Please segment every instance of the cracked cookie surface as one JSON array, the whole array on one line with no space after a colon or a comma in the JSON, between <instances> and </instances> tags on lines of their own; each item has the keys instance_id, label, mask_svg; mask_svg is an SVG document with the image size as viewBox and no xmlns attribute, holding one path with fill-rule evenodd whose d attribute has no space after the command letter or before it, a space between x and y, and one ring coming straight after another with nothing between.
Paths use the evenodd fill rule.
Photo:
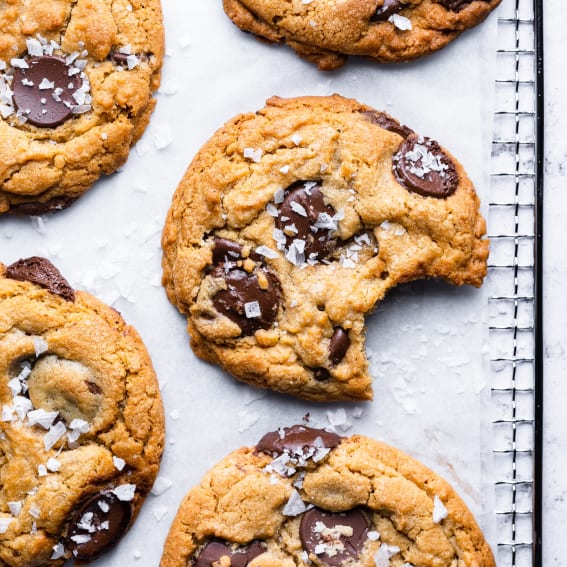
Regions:
<instances>
[{"instance_id":1,"label":"cracked cookie surface","mask_svg":"<svg viewBox=\"0 0 567 567\"><path fill-rule=\"evenodd\" d=\"M380 62L394 62L411 60L433 52L443 47L467 29L481 23L502 0L248 0L223 0L224 11L239 28L269 41L287 44L302 57L315 63L323 70L333 70L343 65L348 55L366 56Z\"/></svg>"},{"instance_id":2,"label":"cracked cookie surface","mask_svg":"<svg viewBox=\"0 0 567 567\"><path fill-rule=\"evenodd\" d=\"M149 356L137 332L123 321L119 313L85 292L75 291L51 263L42 258L33 257L5 266L0 263L0 479L0 564L12 567L51 566L62 565L68 557L86 563L115 545L134 520L157 475L164 440L164 420L159 389Z\"/></svg>"},{"instance_id":3,"label":"cracked cookie surface","mask_svg":"<svg viewBox=\"0 0 567 567\"><path fill-rule=\"evenodd\" d=\"M164 47L162 16L160 0L53 0L38 2L15 0L0 4L0 213L40 214L58 211L70 205L98 179L113 172L126 161L130 148L143 133L155 104L152 94L159 86Z\"/></svg>"},{"instance_id":4,"label":"cracked cookie surface","mask_svg":"<svg viewBox=\"0 0 567 567\"><path fill-rule=\"evenodd\" d=\"M199 357L218 364L241 381L312 400L369 399L372 394L364 343L364 317L397 284L425 277L443 278L456 285L480 285L485 274L488 245L476 193L461 165L440 145L368 106L335 95L331 97L274 98L258 113L237 116L217 132L195 157L175 193L162 235L164 283L169 299L187 318L192 348Z\"/></svg>"},{"instance_id":5,"label":"cracked cookie surface","mask_svg":"<svg viewBox=\"0 0 567 567\"><path fill-rule=\"evenodd\" d=\"M184 499L172 524L163 552L161 567L212 566L287 567L302 566L401 567L495 567L492 553L469 509L446 481L417 461L395 448L361 435L342 438L331 432L296 425L265 435L255 447L245 447L231 453L204 476L199 486L192 489Z\"/></svg>"}]
</instances>

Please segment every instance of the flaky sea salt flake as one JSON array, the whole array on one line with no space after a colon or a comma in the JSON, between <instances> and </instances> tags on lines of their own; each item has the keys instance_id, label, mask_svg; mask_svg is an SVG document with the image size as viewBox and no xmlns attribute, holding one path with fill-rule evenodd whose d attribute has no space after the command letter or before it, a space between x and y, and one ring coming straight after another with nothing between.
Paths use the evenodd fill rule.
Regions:
<instances>
[{"instance_id":1,"label":"flaky sea salt flake","mask_svg":"<svg viewBox=\"0 0 567 567\"><path fill-rule=\"evenodd\" d=\"M303 513L308 509L306 505L301 498L297 490L293 490L288 501L281 512L285 516L292 517L297 516Z\"/></svg>"},{"instance_id":2,"label":"flaky sea salt flake","mask_svg":"<svg viewBox=\"0 0 567 567\"><path fill-rule=\"evenodd\" d=\"M263 150L261 149L256 149L248 147L244 149L243 153L243 157L252 161L256 163L259 163L263 154Z\"/></svg>"},{"instance_id":3,"label":"flaky sea salt flake","mask_svg":"<svg viewBox=\"0 0 567 567\"><path fill-rule=\"evenodd\" d=\"M446 508L437 495L436 494L434 498L433 517L433 521L438 524L439 523L448 516L448 512Z\"/></svg>"},{"instance_id":4,"label":"flaky sea salt flake","mask_svg":"<svg viewBox=\"0 0 567 567\"><path fill-rule=\"evenodd\" d=\"M392 23L398 29L402 31L407 31L412 30L412 24L410 20L406 17L402 16L398 14L392 14L387 20Z\"/></svg>"},{"instance_id":5,"label":"flaky sea salt flake","mask_svg":"<svg viewBox=\"0 0 567 567\"><path fill-rule=\"evenodd\" d=\"M136 488L136 484L124 484L116 487L112 492L117 496L120 501L129 501L133 500Z\"/></svg>"}]
</instances>

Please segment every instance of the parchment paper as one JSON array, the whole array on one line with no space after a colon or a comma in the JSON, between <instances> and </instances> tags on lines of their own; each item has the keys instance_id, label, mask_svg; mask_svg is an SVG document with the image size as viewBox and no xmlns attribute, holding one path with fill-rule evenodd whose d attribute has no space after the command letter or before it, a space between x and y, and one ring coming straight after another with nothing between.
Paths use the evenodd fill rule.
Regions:
<instances>
[{"instance_id":1,"label":"parchment paper","mask_svg":"<svg viewBox=\"0 0 567 567\"><path fill-rule=\"evenodd\" d=\"M53 216L28 219L0 218L0 260L7 264L23 256L48 256L75 288L85 289L116 307L144 338L159 377L167 419L167 443L155 495L149 496L137 521L118 547L95 562L94 566L158 565L166 533L184 494L222 457L239 446L255 443L265 432L301 421L307 413L315 426L334 424L340 434L362 433L397 446L427 464L451 483L475 513L489 540L493 537L494 515L491 506L491 473L485 436L490 433L486 399L487 301L485 289L455 288L439 281L418 282L395 289L368 319L368 345L376 399L371 403L316 405L241 385L215 367L199 361L189 348L184 318L169 304L160 285L161 269L160 233L172 194L194 154L220 125L237 113L260 109L269 96L327 95L335 92L384 110L422 134L436 139L462 161L487 208L496 14L440 52L412 64L386 66L351 58L343 69L330 75L299 59L288 48L266 45L239 31L223 14L220 0L163 0L168 49L157 107L149 127L121 171L101 181L69 209Z\"/></svg>"}]
</instances>

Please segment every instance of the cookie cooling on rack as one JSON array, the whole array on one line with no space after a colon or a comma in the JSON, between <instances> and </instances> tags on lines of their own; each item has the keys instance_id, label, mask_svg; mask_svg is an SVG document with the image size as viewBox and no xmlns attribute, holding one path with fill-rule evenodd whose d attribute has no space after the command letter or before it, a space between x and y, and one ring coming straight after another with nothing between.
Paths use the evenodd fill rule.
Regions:
<instances>
[{"instance_id":1,"label":"cookie cooling on rack","mask_svg":"<svg viewBox=\"0 0 567 567\"><path fill-rule=\"evenodd\" d=\"M152 94L158 87L163 54L163 28L160 0L44 0L36 2L14 0L0 4L0 213L40 214L58 211L68 206L89 188L99 177L112 173L126 161L130 148L143 133L155 104Z\"/></svg>"},{"instance_id":2,"label":"cookie cooling on rack","mask_svg":"<svg viewBox=\"0 0 567 567\"><path fill-rule=\"evenodd\" d=\"M427 277L443 278L452 283L480 286L486 271L488 244L475 190L461 165L434 140L421 136L389 116L357 102L337 96L272 99L257 113L237 116L217 132L198 153L176 190L163 233L163 282L170 300L187 317L192 346L198 357L219 364L241 381L312 400L358 400L371 398L371 385L364 345L365 315L397 284Z\"/></svg>"},{"instance_id":3,"label":"cookie cooling on rack","mask_svg":"<svg viewBox=\"0 0 567 567\"><path fill-rule=\"evenodd\" d=\"M0 264L0 410L0 564L12 567L61 566L67 558L88 562L114 546L133 522L157 475L164 440L164 420L159 389L150 359L138 334L123 321L119 313L85 292L75 291L52 264L43 258L32 257L7 266Z\"/></svg>"},{"instance_id":4,"label":"cookie cooling on rack","mask_svg":"<svg viewBox=\"0 0 567 567\"><path fill-rule=\"evenodd\" d=\"M341 1L313 0L223 0L224 11L240 29L272 42L285 43L295 50L298 55L315 63L323 70L332 70L344 65L348 55L365 56L380 62L397 62L411 60L431 53L443 47L467 29L481 23L502 0L345 0Z\"/></svg>"},{"instance_id":5,"label":"cookie cooling on rack","mask_svg":"<svg viewBox=\"0 0 567 567\"><path fill-rule=\"evenodd\" d=\"M287 567L301 566L336 567L495 567L492 553L470 511L448 483L413 458L390 446L360 435L343 438L331 432L295 425L265 435L255 447L245 447L231 453L206 474L201 483L186 495L174 520L165 545L160 567L212 566Z\"/></svg>"}]
</instances>

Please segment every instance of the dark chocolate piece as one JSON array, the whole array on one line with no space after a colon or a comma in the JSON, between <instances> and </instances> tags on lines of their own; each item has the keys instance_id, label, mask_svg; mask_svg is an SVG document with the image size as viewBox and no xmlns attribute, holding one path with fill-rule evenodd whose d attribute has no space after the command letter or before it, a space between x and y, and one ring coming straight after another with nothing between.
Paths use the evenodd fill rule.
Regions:
<instances>
[{"instance_id":1,"label":"dark chocolate piece","mask_svg":"<svg viewBox=\"0 0 567 567\"><path fill-rule=\"evenodd\" d=\"M256 557L262 554L265 550L259 541L255 541L245 546L233 547L229 544L221 541L214 540L207 543L202 549L198 556L192 560L194 567L212 567L214 562L217 562L224 556L230 557L231 567L245 567Z\"/></svg>"},{"instance_id":2,"label":"dark chocolate piece","mask_svg":"<svg viewBox=\"0 0 567 567\"><path fill-rule=\"evenodd\" d=\"M314 379L321 382L324 381L328 380L330 378L330 374L328 370L324 368L320 367L321 368L316 368L313 373L314 375Z\"/></svg>"},{"instance_id":3,"label":"dark chocolate piece","mask_svg":"<svg viewBox=\"0 0 567 567\"><path fill-rule=\"evenodd\" d=\"M362 114L368 118L373 123L378 125L384 129L395 133L405 138L409 137L414 132L408 127L401 124L393 118L382 112L371 110L369 111L363 111Z\"/></svg>"},{"instance_id":4,"label":"dark chocolate piece","mask_svg":"<svg viewBox=\"0 0 567 567\"><path fill-rule=\"evenodd\" d=\"M294 425L276 431L265 434L260 440L256 446L257 450L272 454L281 454L284 452L297 453L306 453L309 449L316 448L326 448L331 449L340 444L342 438L335 433L323 430L300 425Z\"/></svg>"},{"instance_id":5,"label":"dark chocolate piece","mask_svg":"<svg viewBox=\"0 0 567 567\"><path fill-rule=\"evenodd\" d=\"M333 365L338 364L344 357L350 345L350 340L347 332L341 327L336 327L329 344L329 359Z\"/></svg>"},{"instance_id":6,"label":"dark chocolate piece","mask_svg":"<svg viewBox=\"0 0 567 567\"><path fill-rule=\"evenodd\" d=\"M393 171L399 183L407 189L426 197L445 198L451 195L458 187L458 175L454 163L443 151L437 142L428 138L420 138L413 135L403 141L393 159Z\"/></svg>"},{"instance_id":7,"label":"dark chocolate piece","mask_svg":"<svg viewBox=\"0 0 567 567\"><path fill-rule=\"evenodd\" d=\"M318 560L327 565L339 567L348 561L353 562L357 561L364 546L367 541L367 535L370 524L364 513L359 509L355 509L342 513L335 513L327 512L317 508L312 508L303 514L300 525L300 538L304 548L308 553L317 555Z\"/></svg>"},{"instance_id":8,"label":"dark chocolate piece","mask_svg":"<svg viewBox=\"0 0 567 567\"><path fill-rule=\"evenodd\" d=\"M35 202L21 203L12 205L8 212L10 214L34 215L35 216L58 212L68 207L76 201L77 197L68 197L64 196L62 197L56 197L44 202Z\"/></svg>"},{"instance_id":9,"label":"dark chocolate piece","mask_svg":"<svg viewBox=\"0 0 567 567\"><path fill-rule=\"evenodd\" d=\"M69 67L62 58L53 56L39 56L26 59L29 68L15 68L12 85L14 103L19 112L23 114L31 125L46 128L55 128L71 117L72 113L72 107L77 104L73 96L82 84L82 79L77 75L69 76Z\"/></svg>"},{"instance_id":10,"label":"dark chocolate piece","mask_svg":"<svg viewBox=\"0 0 567 567\"><path fill-rule=\"evenodd\" d=\"M218 264L224 262L235 262L241 258L242 246L237 242L224 238L214 238L213 257L213 263Z\"/></svg>"},{"instance_id":11,"label":"dark chocolate piece","mask_svg":"<svg viewBox=\"0 0 567 567\"><path fill-rule=\"evenodd\" d=\"M453 11L458 12L472 3L475 0L436 0L447 9ZM482 0L488 2L491 0Z\"/></svg>"},{"instance_id":12,"label":"dark chocolate piece","mask_svg":"<svg viewBox=\"0 0 567 567\"><path fill-rule=\"evenodd\" d=\"M21 281L28 281L40 286L70 302L75 301L75 293L73 289L53 264L47 259L40 257L31 257L26 259L20 259L7 267L5 276L10 279Z\"/></svg>"},{"instance_id":13,"label":"dark chocolate piece","mask_svg":"<svg viewBox=\"0 0 567 567\"><path fill-rule=\"evenodd\" d=\"M377 8L376 8L375 12L369 21L387 21L390 16L398 12L403 9L404 5L398 0L384 0L383 5Z\"/></svg>"},{"instance_id":14,"label":"dark chocolate piece","mask_svg":"<svg viewBox=\"0 0 567 567\"><path fill-rule=\"evenodd\" d=\"M78 508L72 512L65 542L65 548L69 550L76 559L90 561L117 543L127 529L131 519L132 512L130 502L120 501L115 494L109 491L104 491L93 496L86 501Z\"/></svg>"},{"instance_id":15,"label":"dark chocolate piece","mask_svg":"<svg viewBox=\"0 0 567 567\"><path fill-rule=\"evenodd\" d=\"M279 282L272 272L256 266L253 272L249 273L242 268L226 263L220 263L212 270L211 276L215 278L222 278L226 281L227 289L219 291L213 296L213 304L217 310L237 324L241 329L243 335L250 335L260 328L267 329L271 327L276 319L280 301ZM263 281L264 285L260 285L259 278Z\"/></svg>"},{"instance_id":16,"label":"dark chocolate piece","mask_svg":"<svg viewBox=\"0 0 567 567\"><path fill-rule=\"evenodd\" d=\"M333 207L325 204L320 182L308 181L300 181L287 188L284 199L280 206L279 215L275 219L275 227L282 231L286 240L285 244L286 256L289 260L290 249L295 246L297 254L293 263L302 264L300 257L305 261L314 260L321 261L332 254L336 246L336 241L332 236L333 229L325 228L318 228L316 224L325 225L324 218L329 222L335 214ZM299 248L293 244L297 241L301 244Z\"/></svg>"}]
</instances>

